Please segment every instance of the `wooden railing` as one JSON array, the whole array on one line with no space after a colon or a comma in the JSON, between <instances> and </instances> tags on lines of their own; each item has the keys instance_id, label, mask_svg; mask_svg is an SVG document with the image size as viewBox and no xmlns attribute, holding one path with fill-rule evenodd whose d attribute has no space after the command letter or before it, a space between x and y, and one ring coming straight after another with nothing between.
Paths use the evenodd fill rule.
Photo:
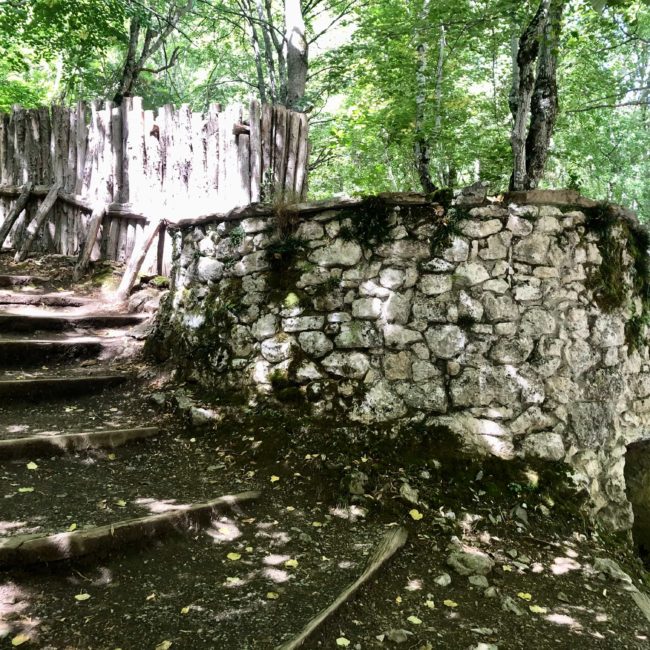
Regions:
<instances>
[{"instance_id":1,"label":"wooden railing","mask_svg":"<svg viewBox=\"0 0 650 650\"><path fill-rule=\"evenodd\" d=\"M147 234L146 228L155 227L158 246L152 246L144 263L147 271L164 272L171 252L166 244L164 223L221 213L267 199L278 192L297 200L305 196L308 164L308 124L306 115L252 101L249 107L212 105L207 113L193 113L186 104L178 109L168 105L156 111L143 109L141 98L126 98L122 106L115 107L109 102L78 103L74 108L58 107L27 110L17 106L10 114L0 115L0 247L8 244L16 250L16 259L22 259L33 249L80 256L81 268L91 259L130 260L153 230Z\"/></svg>"}]
</instances>

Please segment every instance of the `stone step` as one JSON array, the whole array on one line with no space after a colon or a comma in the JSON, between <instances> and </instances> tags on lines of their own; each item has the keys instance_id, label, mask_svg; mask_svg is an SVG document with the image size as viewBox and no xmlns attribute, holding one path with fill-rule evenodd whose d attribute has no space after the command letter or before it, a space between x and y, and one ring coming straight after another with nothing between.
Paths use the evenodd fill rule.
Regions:
<instances>
[{"instance_id":1,"label":"stone step","mask_svg":"<svg viewBox=\"0 0 650 650\"><path fill-rule=\"evenodd\" d=\"M34 332L42 330L53 331L61 331L73 329L106 328L121 328L136 325L146 320L147 316L141 314L111 313L64 314L53 312L29 313L11 313L0 311L0 332Z\"/></svg>"},{"instance_id":2,"label":"stone step","mask_svg":"<svg viewBox=\"0 0 650 650\"><path fill-rule=\"evenodd\" d=\"M209 523L215 511L231 509L259 498L260 492L251 491L238 494L224 496L205 502L180 507L158 514L115 522L107 525L51 535L18 535L7 538L0 538L0 567L14 567L70 559L96 553L102 553L164 535L192 525Z\"/></svg>"},{"instance_id":3,"label":"stone step","mask_svg":"<svg viewBox=\"0 0 650 650\"><path fill-rule=\"evenodd\" d=\"M13 291L0 291L0 305L32 305L62 307L73 307L86 305L90 303L91 299L76 295L71 292L51 293L34 292L32 293L24 293Z\"/></svg>"},{"instance_id":4,"label":"stone step","mask_svg":"<svg viewBox=\"0 0 650 650\"><path fill-rule=\"evenodd\" d=\"M4 288L9 287L32 285L41 285L47 283L48 279L43 277L28 275L14 275L0 274L0 287Z\"/></svg>"},{"instance_id":5,"label":"stone step","mask_svg":"<svg viewBox=\"0 0 650 650\"><path fill-rule=\"evenodd\" d=\"M10 398L14 400L27 400L31 401L61 397L70 397L76 395L87 394L101 391L108 387L116 386L124 383L129 379L128 375L122 374L84 374L86 375L53 377L51 376L20 379L16 378L6 379L0 379L0 398Z\"/></svg>"},{"instance_id":6,"label":"stone step","mask_svg":"<svg viewBox=\"0 0 650 650\"><path fill-rule=\"evenodd\" d=\"M116 339L94 336L54 337L10 338L3 335L0 339L0 367L7 368L24 368L37 366L56 361L86 359L99 356Z\"/></svg>"},{"instance_id":7,"label":"stone step","mask_svg":"<svg viewBox=\"0 0 650 650\"><path fill-rule=\"evenodd\" d=\"M27 459L44 456L49 456L71 452L103 448L115 448L136 440L148 438L157 435L160 431L158 427L144 427L128 429L95 431L47 436L43 435L0 440L0 461L4 460Z\"/></svg>"}]
</instances>

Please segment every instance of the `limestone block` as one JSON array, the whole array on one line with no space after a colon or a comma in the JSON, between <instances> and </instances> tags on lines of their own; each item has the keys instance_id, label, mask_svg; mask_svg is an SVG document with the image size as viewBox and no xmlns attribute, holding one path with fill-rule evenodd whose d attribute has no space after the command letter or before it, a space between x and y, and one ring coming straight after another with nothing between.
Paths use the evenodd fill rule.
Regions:
<instances>
[{"instance_id":1,"label":"limestone block","mask_svg":"<svg viewBox=\"0 0 650 650\"><path fill-rule=\"evenodd\" d=\"M359 263L362 257L362 251L360 246L356 242L350 241L345 241L341 239L336 239L331 244L315 250L310 253L308 258L310 262L326 267L341 266L353 266Z\"/></svg>"},{"instance_id":2,"label":"limestone block","mask_svg":"<svg viewBox=\"0 0 650 650\"><path fill-rule=\"evenodd\" d=\"M561 404L569 404L582 399L582 393L580 387L571 378L557 375L547 378L545 382L545 386L547 398Z\"/></svg>"},{"instance_id":3,"label":"limestone block","mask_svg":"<svg viewBox=\"0 0 650 650\"><path fill-rule=\"evenodd\" d=\"M391 290L399 289L404 284L405 278L405 271L401 269L389 268L385 268L381 270L379 277L381 286Z\"/></svg>"},{"instance_id":4,"label":"limestone block","mask_svg":"<svg viewBox=\"0 0 650 650\"><path fill-rule=\"evenodd\" d=\"M297 317L284 318L282 321L282 330L286 332L301 332L309 330L318 330L323 328L325 320L324 316L299 316Z\"/></svg>"},{"instance_id":5,"label":"limestone block","mask_svg":"<svg viewBox=\"0 0 650 650\"><path fill-rule=\"evenodd\" d=\"M384 358L383 364L384 366L384 374L387 380L405 380L411 378L411 355L407 352L400 352L395 354L387 354Z\"/></svg>"},{"instance_id":6,"label":"limestone block","mask_svg":"<svg viewBox=\"0 0 650 650\"><path fill-rule=\"evenodd\" d=\"M482 320L484 312L483 306L479 300L473 298L464 291L460 291L458 297L458 317L464 318L468 318L475 322L478 322Z\"/></svg>"},{"instance_id":7,"label":"limestone block","mask_svg":"<svg viewBox=\"0 0 650 650\"><path fill-rule=\"evenodd\" d=\"M323 226L316 222L311 220L301 222L298 227L295 234L296 238L303 240L309 241L322 239L325 234Z\"/></svg>"},{"instance_id":8,"label":"limestone block","mask_svg":"<svg viewBox=\"0 0 650 650\"><path fill-rule=\"evenodd\" d=\"M494 280L489 280L482 285L480 289L501 295L505 294L510 288L508 282L502 279L492 279Z\"/></svg>"},{"instance_id":9,"label":"limestone block","mask_svg":"<svg viewBox=\"0 0 650 650\"><path fill-rule=\"evenodd\" d=\"M448 275L439 274L435 275L422 275L419 282L419 288L424 294L429 296L442 294L452 289L452 278Z\"/></svg>"},{"instance_id":10,"label":"limestone block","mask_svg":"<svg viewBox=\"0 0 650 650\"><path fill-rule=\"evenodd\" d=\"M383 318L389 323L394 322L405 324L409 322L411 311L411 302L410 295L406 295L398 293L393 293L386 301L383 305L382 314Z\"/></svg>"},{"instance_id":11,"label":"limestone block","mask_svg":"<svg viewBox=\"0 0 650 650\"><path fill-rule=\"evenodd\" d=\"M476 285L484 282L490 279L490 276L484 265L479 262L467 262L459 264L456 269L453 277L455 282L460 286L467 287Z\"/></svg>"},{"instance_id":12,"label":"limestone block","mask_svg":"<svg viewBox=\"0 0 650 650\"><path fill-rule=\"evenodd\" d=\"M315 268L315 269L304 272L296 283L296 288L303 288L322 285L330 280L331 276L328 270L324 268Z\"/></svg>"},{"instance_id":13,"label":"limestone block","mask_svg":"<svg viewBox=\"0 0 650 650\"><path fill-rule=\"evenodd\" d=\"M508 219L506 226L506 228L518 237L525 237L529 235L533 232L533 223L529 220L511 214Z\"/></svg>"},{"instance_id":14,"label":"limestone block","mask_svg":"<svg viewBox=\"0 0 650 650\"><path fill-rule=\"evenodd\" d=\"M382 298L386 298L391 295L391 291L388 289L378 284L373 280L367 280L361 284L359 288L359 292L361 296L366 296Z\"/></svg>"},{"instance_id":15,"label":"limestone block","mask_svg":"<svg viewBox=\"0 0 650 650\"><path fill-rule=\"evenodd\" d=\"M467 341L466 333L460 328L454 325L444 325L442 326L429 328L425 333L425 338L433 356L437 358L446 359L450 359L461 353L465 348Z\"/></svg>"},{"instance_id":16,"label":"limestone block","mask_svg":"<svg viewBox=\"0 0 650 650\"><path fill-rule=\"evenodd\" d=\"M440 258L434 258L422 264L422 269L424 272L441 273L448 273L453 271L457 266L453 263Z\"/></svg>"},{"instance_id":17,"label":"limestone block","mask_svg":"<svg viewBox=\"0 0 650 650\"><path fill-rule=\"evenodd\" d=\"M491 236L486 239L486 246L479 251L479 257L485 260L498 260L507 258L512 239L512 234L508 232L501 232L501 233Z\"/></svg>"},{"instance_id":18,"label":"limestone block","mask_svg":"<svg viewBox=\"0 0 650 650\"><path fill-rule=\"evenodd\" d=\"M549 236L541 233L534 233L522 239L513 246L513 257L515 260L534 265L546 265L548 257L550 242Z\"/></svg>"},{"instance_id":19,"label":"limestone block","mask_svg":"<svg viewBox=\"0 0 650 650\"><path fill-rule=\"evenodd\" d=\"M287 360L292 356L292 351L296 341L292 338L282 333L271 338L264 340L261 345L261 353L265 360L271 363L278 363Z\"/></svg>"},{"instance_id":20,"label":"limestone block","mask_svg":"<svg viewBox=\"0 0 650 650\"><path fill-rule=\"evenodd\" d=\"M417 359L419 360L414 361L411 368L412 377L414 382L423 382L433 378L441 377L441 371L433 364L425 360Z\"/></svg>"},{"instance_id":21,"label":"limestone block","mask_svg":"<svg viewBox=\"0 0 650 650\"><path fill-rule=\"evenodd\" d=\"M272 314L266 314L259 318L254 324L252 328L252 333L259 342L275 335L278 330L278 317Z\"/></svg>"},{"instance_id":22,"label":"limestone block","mask_svg":"<svg viewBox=\"0 0 650 650\"><path fill-rule=\"evenodd\" d=\"M302 331L298 337L298 341L303 351L309 356L317 359L323 357L333 349L334 345L330 339L321 331Z\"/></svg>"},{"instance_id":23,"label":"limestone block","mask_svg":"<svg viewBox=\"0 0 650 650\"><path fill-rule=\"evenodd\" d=\"M577 376L582 374L597 364L600 359L600 356L586 341L580 340L574 340L567 343L564 348L564 355L565 361L573 374Z\"/></svg>"},{"instance_id":24,"label":"limestone block","mask_svg":"<svg viewBox=\"0 0 650 650\"><path fill-rule=\"evenodd\" d=\"M338 348L367 348L380 347L382 343L380 334L371 323L364 321L350 321L352 322L342 323L340 327L340 331L335 340L335 343Z\"/></svg>"},{"instance_id":25,"label":"limestone block","mask_svg":"<svg viewBox=\"0 0 650 650\"><path fill-rule=\"evenodd\" d=\"M537 406L532 406L510 423L510 430L517 435L532 433L551 429L557 422L554 416L544 412Z\"/></svg>"},{"instance_id":26,"label":"limestone block","mask_svg":"<svg viewBox=\"0 0 650 650\"><path fill-rule=\"evenodd\" d=\"M533 339L523 336L511 339L501 339L490 349L490 357L495 363L517 365L524 363L529 357L532 352L534 347Z\"/></svg>"},{"instance_id":27,"label":"limestone block","mask_svg":"<svg viewBox=\"0 0 650 650\"><path fill-rule=\"evenodd\" d=\"M383 244L376 249L376 254L389 260L398 261L405 261L422 260L427 259L430 255L429 246L424 242L413 241L405 239Z\"/></svg>"},{"instance_id":28,"label":"limestone block","mask_svg":"<svg viewBox=\"0 0 650 650\"><path fill-rule=\"evenodd\" d=\"M234 357L248 357L251 353L253 349L253 343L254 341L249 328L242 325L234 325L231 330L231 337L230 339L232 352Z\"/></svg>"},{"instance_id":29,"label":"limestone block","mask_svg":"<svg viewBox=\"0 0 650 650\"><path fill-rule=\"evenodd\" d=\"M383 330L385 345L389 348L401 350L412 344L423 340L422 334L419 332L402 326L397 324L388 324L384 326Z\"/></svg>"},{"instance_id":30,"label":"limestone block","mask_svg":"<svg viewBox=\"0 0 650 650\"><path fill-rule=\"evenodd\" d=\"M241 277L249 274L263 271L268 269L268 263L267 256L265 251L258 251L245 256L235 264L232 270L234 275Z\"/></svg>"},{"instance_id":31,"label":"limestone block","mask_svg":"<svg viewBox=\"0 0 650 650\"><path fill-rule=\"evenodd\" d=\"M352 304L352 314L353 318L369 320L375 320L380 316L382 309L382 301L378 298L363 298L355 300Z\"/></svg>"},{"instance_id":32,"label":"limestone block","mask_svg":"<svg viewBox=\"0 0 650 650\"><path fill-rule=\"evenodd\" d=\"M520 334L536 339L546 335L553 335L556 331L556 321L553 315L548 311L540 307L531 307L526 311L522 317L520 325Z\"/></svg>"},{"instance_id":33,"label":"limestone block","mask_svg":"<svg viewBox=\"0 0 650 650\"><path fill-rule=\"evenodd\" d=\"M563 460L566 452L562 436L556 433L547 432L545 433L535 433L527 436L522 445L522 451L526 457L533 457L553 461L558 461Z\"/></svg>"},{"instance_id":34,"label":"limestone block","mask_svg":"<svg viewBox=\"0 0 650 650\"><path fill-rule=\"evenodd\" d=\"M442 256L444 260L450 263L455 262L463 262L467 260L469 256L469 245L466 240L459 237L454 237L452 240L451 245L442 252Z\"/></svg>"},{"instance_id":35,"label":"limestone block","mask_svg":"<svg viewBox=\"0 0 650 650\"><path fill-rule=\"evenodd\" d=\"M536 232L545 233L558 233L562 231L562 227L558 219L554 216L545 214L543 215L540 209L540 216L535 225Z\"/></svg>"},{"instance_id":36,"label":"limestone block","mask_svg":"<svg viewBox=\"0 0 650 650\"><path fill-rule=\"evenodd\" d=\"M508 210L503 208L496 205L489 205L487 206L474 208L470 210L469 215L472 217L480 219L501 218L508 215Z\"/></svg>"},{"instance_id":37,"label":"limestone block","mask_svg":"<svg viewBox=\"0 0 650 650\"><path fill-rule=\"evenodd\" d=\"M625 344L625 338L624 321L622 317L614 314L604 314L595 319L592 331L592 340L593 344L603 348L615 346L620 346Z\"/></svg>"},{"instance_id":38,"label":"limestone block","mask_svg":"<svg viewBox=\"0 0 650 650\"><path fill-rule=\"evenodd\" d=\"M460 220L457 225L458 228L462 234L473 239L484 238L502 231L503 225L499 219L492 219L487 221L467 220Z\"/></svg>"},{"instance_id":39,"label":"limestone block","mask_svg":"<svg viewBox=\"0 0 650 650\"><path fill-rule=\"evenodd\" d=\"M200 257L197 264L196 271L197 279L202 282L214 282L219 280L223 276L224 268L224 264L215 259L208 257Z\"/></svg>"},{"instance_id":40,"label":"limestone block","mask_svg":"<svg viewBox=\"0 0 650 650\"><path fill-rule=\"evenodd\" d=\"M370 362L368 358L365 354L358 352L337 352L332 353L323 359L322 366L330 373L336 376L349 378L362 379L370 368Z\"/></svg>"},{"instance_id":41,"label":"limestone block","mask_svg":"<svg viewBox=\"0 0 650 650\"><path fill-rule=\"evenodd\" d=\"M395 394L389 382L385 381L379 381L371 387L364 397L362 401L352 412L350 416L352 420L364 423L379 422L383 422L402 417L407 414L407 408L403 401Z\"/></svg>"},{"instance_id":42,"label":"limestone block","mask_svg":"<svg viewBox=\"0 0 650 650\"><path fill-rule=\"evenodd\" d=\"M447 412L447 396L442 378L438 378L414 385L412 382L401 382L396 385L396 392L403 400L406 405L412 408L428 412L443 413Z\"/></svg>"},{"instance_id":43,"label":"limestone block","mask_svg":"<svg viewBox=\"0 0 650 650\"><path fill-rule=\"evenodd\" d=\"M507 321L513 321L519 319L519 308L510 296L505 295L501 296L496 296L491 293L486 293L483 299L483 304L487 319L492 322Z\"/></svg>"}]
</instances>

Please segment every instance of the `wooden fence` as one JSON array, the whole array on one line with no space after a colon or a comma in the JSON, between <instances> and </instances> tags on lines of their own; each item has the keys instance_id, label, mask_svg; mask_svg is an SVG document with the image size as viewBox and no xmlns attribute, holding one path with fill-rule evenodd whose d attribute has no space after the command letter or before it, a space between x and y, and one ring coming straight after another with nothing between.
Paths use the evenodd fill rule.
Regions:
<instances>
[{"instance_id":1,"label":"wooden fence","mask_svg":"<svg viewBox=\"0 0 650 650\"><path fill-rule=\"evenodd\" d=\"M86 251L89 259L129 260L147 237L146 229L149 225L217 214L266 199L279 192L300 200L306 193L308 158L308 124L306 115L252 101L249 107L212 105L207 113L193 113L186 104L177 109L167 105L156 111L143 109L142 98L132 97L116 108L109 102L78 103L74 108L57 107L28 110L15 106L11 114L0 115L0 246L10 244L21 260L30 249L83 256ZM157 228L158 246L153 246L145 262L147 272L164 272L170 253L164 226Z\"/></svg>"}]
</instances>

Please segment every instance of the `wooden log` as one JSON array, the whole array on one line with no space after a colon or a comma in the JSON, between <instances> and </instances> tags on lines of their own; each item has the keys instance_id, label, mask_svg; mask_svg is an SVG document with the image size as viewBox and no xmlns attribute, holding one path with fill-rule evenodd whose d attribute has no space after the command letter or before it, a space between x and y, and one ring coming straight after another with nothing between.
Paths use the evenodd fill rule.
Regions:
<instances>
[{"instance_id":1,"label":"wooden log","mask_svg":"<svg viewBox=\"0 0 650 650\"><path fill-rule=\"evenodd\" d=\"M64 188L67 191L74 192L76 188L78 172L77 171L77 144L78 116L76 108L74 109L65 109L68 116L69 133L68 144L68 151L65 183Z\"/></svg>"},{"instance_id":2,"label":"wooden log","mask_svg":"<svg viewBox=\"0 0 650 650\"><path fill-rule=\"evenodd\" d=\"M18 198L14 206L5 218L0 227L0 248L1 250L7 237L18 217L25 207L30 197L33 187L33 183L30 181L24 185Z\"/></svg>"},{"instance_id":3,"label":"wooden log","mask_svg":"<svg viewBox=\"0 0 650 650\"><path fill-rule=\"evenodd\" d=\"M250 129L250 202L259 202L261 199L262 175L262 152L261 129L261 116L260 105L258 101L253 99L250 103L250 113L249 117Z\"/></svg>"},{"instance_id":4,"label":"wooden log","mask_svg":"<svg viewBox=\"0 0 650 650\"><path fill-rule=\"evenodd\" d=\"M219 112L216 104L210 104L208 115L206 121L205 140L206 158L206 184L207 196L211 201L215 201L217 197L219 166Z\"/></svg>"},{"instance_id":5,"label":"wooden log","mask_svg":"<svg viewBox=\"0 0 650 650\"><path fill-rule=\"evenodd\" d=\"M306 183L308 176L309 152L309 146L308 137L309 127L307 115L300 113L300 131L299 142L294 189L295 194L303 201L306 197Z\"/></svg>"},{"instance_id":6,"label":"wooden log","mask_svg":"<svg viewBox=\"0 0 650 650\"><path fill-rule=\"evenodd\" d=\"M127 170L128 174L129 201L137 205L147 201L144 166L145 162L144 147L144 125L143 102L142 97L132 97L131 102L131 108L127 113L125 158L128 162Z\"/></svg>"},{"instance_id":7,"label":"wooden log","mask_svg":"<svg viewBox=\"0 0 650 650\"><path fill-rule=\"evenodd\" d=\"M189 196L195 199L200 198L205 202L207 191L206 164L206 149L205 134L206 122L202 113L191 113L191 176L188 183Z\"/></svg>"},{"instance_id":8,"label":"wooden log","mask_svg":"<svg viewBox=\"0 0 650 650\"><path fill-rule=\"evenodd\" d=\"M123 262L128 259L126 256L127 238L128 222L125 220L116 220L118 225L116 251L115 257L116 261Z\"/></svg>"},{"instance_id":9,"label":"wooden log","mask_svg":"<svg viewBox=\"0 0 650 650\"><path fill-rule=\"evenodd\" d=\"M134 249L135 244L136 228L136 221L131 219L127 220L127 227L126 248L125 253L126 259L130 259Z\"/></svg>"},{"instance_id":10,"label":"wooden log","mask_svg":"<svg viewBox=\"0 0 650 650\"><path fill-rule=\"evenodd\" d=\"M341 592L337 598L310 621L293 639L278 646L277 650L294 650L301 647L316 631L326 621L343 605L353 597L382 567L406 542L408 536L406 529L400 527L389 530L384 536L370 559L366 568L360 577Z\"/></svg>"},{"instance_id":11,"label":"wooden log","mask_svg":"<svg viewBox=\"0 0 650 650\"><path fill-rule=\"evenodd\" d=\"M23 184L17 179L15 171L14 143L15 121L13 112L8 116L6 143L7 148L6 155L6 164L7 168L6 172L7 176L7 183L21 185Z\"/></svg>"},{"instance_id":12,"label":"wooden log","mask_svg":"<svg viewBox=\"0 0 650 650\"><path fill-rule=\"evenodd\" d=\"M112 201L118 203L122 202L123 185L123 155L122 144L123 140L122 131L122 116L121 109L119 107L111 109L111 151L112 173L113 178Z\"/></svg>"},{"instance_id":13,"label":"wooden log","mask_svg":"<svg viewBox=\"0 0 650 650\"><path fill-rule=\"evenodd\" d=\"M154 221L146 227L141 241L135 248L126 268L115 296L117 302L122 302L127 299L138 275L149 249L163 227L163 221Z\"/></svg>"},{"instance_id":14,"label":"wooden log","mask_svg":"<svg viewBox=\"0 0 650 650\"><path fill-rule=\"evenodd\" d=\"M251 200L250 161L250 139L248 135L241 134L238 138L238 145L239 189L238 205L244 205L250 204Z\"/></svg>"},{"instance_id":15,"label":"wooden log","mask_svg":"<svg viewBox=\"0 0 650 650\"><path fill-rule=\"evenodd\" d=\"M286 107L278 105L274 107L274 122L275 140L274 163L274 183L273 192L282 195L284 188L286 170L287 154L287 120L288 116Z\"/></svg>"},{"instance_id":16,"label":"wooden log","mask_svg":"<svg viewBox=\"0 0 650 650\"><path fill-rule=\"evenodd\" d=\"M82 191L83 183L83 175L85 167L85 162L88 144L88 126L86 120L86 104L82 101L78 101L76 107L76 130L74 135L76 163L76 176L74 188L71 188L71 191L78 194Z\"/></svg>"},{"instance_id":17,"label":"wooden log","mask_svg":"<svg viewBox=\"0 0 650 650\"><path fill-rule=\"evenodd\" d=\"M288 122L289 126L288 130L287 145L288 149L287 154L287 164L284 188L284 196L290 201L294 200L295 196L295 183L298 160L301 122L300 121L300 114L296 112L290 112Z\"/></svg>"},{"instance_id":18,"label":"wooden log","mask_svg":"<svg viewBox=\"0 0 650 650\"><path fill-rule=\"evenodd\" d=\"M106 248L106 258L110 260L117 260L117 247L119 239L119 220L110 218L108 222Z\"/></svg>"},{"instance_id":19,"label":"wooden log","mask_svg":"<svg viewBox=\"0 0 650 650\"><path fill-rule=\"evenodd\" d=\"M50 110L47 108L39 108L39 128L40 132L39 137L41 148L41 160L42 168L39 182L49 187L54 181L51 157L51 121Z\"/></svg>"},{"instance_id":20,"label":"wooden log","mask_svg":"<svg viewBox=\"0 0 650 650\"><path fill-rule=\"evenodd\" d=\"M130 188L129 179L130 163L127 146L128 138L129 114L132 104L132 97L124 97L120 108L121 112L122 140L121 144L122 160L121 189L122 188L120 201L125 203L130 201Z\"/></svg>"},{"instance_id":21,"label":"wooden log","mask_svg":"<svg viewBox=\"0 0 650 650\"><path fill-rule=\"evenodd\" d=\"M26 124L25 151L28 173L28 178L35 183L41 182L42 175L41 170L42 165L41 160L41 151L39 121L39 113L37 109L32 109L27 111L26 116Z\"/></svg>"},{"instance_id":22,"label":"wooden log","mask_svg":"<svg viewBox=\"0 0 650 650\"><path fill-rule=\"evenodd\" d=\"M86 271L90 262L93 249L96 244L101 224L103 219L106 214L107 208L106 204L99 204L92 213L88 227L85 242L80 255L79 259L75 268L74 275L75 280L80 279Z\"/></svg>"},{"instance_id":23,"label":"wooden log","mask_svg":"<svg viewBox=\"0 0 650 650\"><path fill-rule=\"evenodd\" d=\"M7 184L9 183L7 163L7 138L8 132L9 116L5 114L0 114L0 185Z\"/></svg>"},{"instance_id":24,"label":"wooden log","mask_svg":"<svg viewBox=\"0 0 650 650\"><path fill-rule=\"evenodd\" d=\"M99 172L101 181L98 191L98 200L107 203L111 201L114 195L114 187L115 183L114 172L112 140L112 111L113 105L111 101L106 101L103 109L98 112L98 124L101 136Z\"/></svg>"},{"instance_id":25,"label":"wooden log","mask_svg":"<svg viewBox=\"0 0 650 650\"><path fill-rule=\"evenodd\" d=\"M55 183L41 205L34 219L34 227L32 231L28 233L20 249L15 253L14 262L21 262L25 260L30 249L36 237L58 197L58 192L60 188L59 184Z\"/></svg>"},{"instance_id":26,"label":"wooden log","mask_svg":"<svg viewBox=\"0 0 650 650\"><path fill-rule=\"evenodd\" d=\"M99 552L105 552L154 537L169 533L192 524L210 520L215 510L234 507L259 498L260 492L245 492L240 494L223 496L207 502L173 508L166 512L116 522L102 526L51 535L34 536L33 534L11 536L0 539L0 566L18 566L69 559Z\"/></svg>"},{"instance_id":27,"label":"wooden log","mask_svg":"<svg viewBox=\"0 0 650 650\"><path fill-rule=\"evenodd\" d=\"M273 113L272 106L265 104L262 108L261 133L262 146L261 193L261 200L269 200L271 192L273 180L273 154L274 148L273 144L274 140L273 125Z\"/></svg>"},{"instance_id":28,"label":"wooden log","mask_svg":"<svg viewBox=\"0 0 650 650\"><path fill-rule=\"evenodd\" d=\"M15 175L17 182L25 184L29 179L27 175L28 172L25 157L24 140L25 142L25 111L23 107L19 105L13 106L14 122L14 145L13 149L14 153Z\"/></svg>"}]
</instances>

